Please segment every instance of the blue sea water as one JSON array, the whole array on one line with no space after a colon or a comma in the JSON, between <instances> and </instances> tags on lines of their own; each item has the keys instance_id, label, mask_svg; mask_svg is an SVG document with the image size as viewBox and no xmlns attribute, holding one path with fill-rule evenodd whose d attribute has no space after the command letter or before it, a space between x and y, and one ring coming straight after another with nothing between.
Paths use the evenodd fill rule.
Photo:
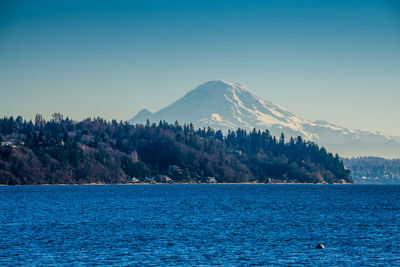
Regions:
<instances>
[{"instance_id":1,"label":"blue sea water","mask_svg":"<svg viewBox=\"0 0 400 267\"><path fill-rule=\"evenodd\" d=\"M115 265L119 266L208 265L241 266L246 265L371 265L400 265L400 186L364 185L147 185L125 186L46 186L0 187L0 265L64 265ZM322 251L314 248L319 242L326 246Z\"/></svg>"}]
</instances>

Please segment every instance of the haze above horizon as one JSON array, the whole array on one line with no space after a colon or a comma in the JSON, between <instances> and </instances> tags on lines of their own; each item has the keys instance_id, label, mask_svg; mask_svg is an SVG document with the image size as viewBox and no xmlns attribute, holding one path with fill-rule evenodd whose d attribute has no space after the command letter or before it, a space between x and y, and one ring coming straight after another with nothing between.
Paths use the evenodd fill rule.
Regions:
<instances>
[{"instance_id":1,"label":"haze above horizon","mask_svg":"<svg viewBox=\"0 0 400 267\"><path fill-rule=\"evenodd\" d=\"M349 128L379 131L387 135L400 136L400 2L394 1L239 1L99 1L1 1L0 9L0 116L21 116L32 119L38 112L49 118L52 112L60 112L74 119L80 119L91 116L100 116L107 119L128 120L144 107L154 112L170 104L200 84L210 80L221 80L243 83L257 96L275 103L307 120L324 120Z\"/></svg>"}]
</instances>

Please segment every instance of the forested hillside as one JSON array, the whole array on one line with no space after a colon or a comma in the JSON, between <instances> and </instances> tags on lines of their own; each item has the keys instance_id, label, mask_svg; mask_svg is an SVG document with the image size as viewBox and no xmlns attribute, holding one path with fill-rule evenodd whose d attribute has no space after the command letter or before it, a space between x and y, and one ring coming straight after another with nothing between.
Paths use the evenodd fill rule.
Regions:
<instances>
[{"instance_id":1,"label":"forested hillside","mask_svg":"<svg viewBox=\"0 0 400 267\"><path fill-rule=\"evenodd\" d=\"M255 130L249 132L239 129L224 136L222 132L211 129L194 129L192 125L169 124L164 122L135 126L125 122L108 122L100 118L88 119L78 122L63 118L61 114L55 113L52 120L45 122L39 114L34 123L25 121L21 117L0 119L0 184L14 185L29 184L123 183L140 182L274 182L330 183L353 182L338 155L333 155L314 143L303 141L301 137L291 138L286 142L283 134L278 141L269 134L268 130L263 131Z\"/></svg>"}]
</instances>

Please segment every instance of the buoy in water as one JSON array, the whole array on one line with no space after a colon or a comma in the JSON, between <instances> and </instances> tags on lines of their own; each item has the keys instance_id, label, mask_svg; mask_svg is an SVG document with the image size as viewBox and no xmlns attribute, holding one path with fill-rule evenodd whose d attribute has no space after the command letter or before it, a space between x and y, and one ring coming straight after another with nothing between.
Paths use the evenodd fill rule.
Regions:
<instances>
[{"instance_id":1,"label":"buoy in water","mask_svg":"<svg viewBox=\"0 0 400 267\"><path fill-rule=\"evenodd\" d=\"M317 249L324 249L324 245L321 243L317 245L316 248Z\"/></svg>"}]
</instances>

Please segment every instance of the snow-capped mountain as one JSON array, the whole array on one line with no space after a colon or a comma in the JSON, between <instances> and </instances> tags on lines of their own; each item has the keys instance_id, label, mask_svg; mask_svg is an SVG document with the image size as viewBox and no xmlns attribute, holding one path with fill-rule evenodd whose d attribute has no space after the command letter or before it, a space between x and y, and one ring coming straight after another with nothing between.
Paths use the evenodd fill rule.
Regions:
<instances>
[{"instance_id":1,"label":"snow-capped mountain","mask_svg":"<svg viewBox=\"0 0 400 267\"><path fill-rule=\"evenodd\" d=\"M154 113L144 109L131 119L129 123L145 123L148 118L152 122L163 120L173 123L177 120L180 124L192 122L196 127L210 127L223 130L225 132L239 128L251 130L255 128L261 130L268 129L272 135L278 136L283 132L286 137L293 136L300 136L324 146L334 153L338 153L342 156L352 156L371 155L389 157L400 157L400 143L395 138L383 135L377 132L354 130L335 125L325 121L310 121L300 118L274 103L260 98L252 93L243 84L220 81L209 81L197 87L170 105Z\"/></svg>"}]
</instances>

